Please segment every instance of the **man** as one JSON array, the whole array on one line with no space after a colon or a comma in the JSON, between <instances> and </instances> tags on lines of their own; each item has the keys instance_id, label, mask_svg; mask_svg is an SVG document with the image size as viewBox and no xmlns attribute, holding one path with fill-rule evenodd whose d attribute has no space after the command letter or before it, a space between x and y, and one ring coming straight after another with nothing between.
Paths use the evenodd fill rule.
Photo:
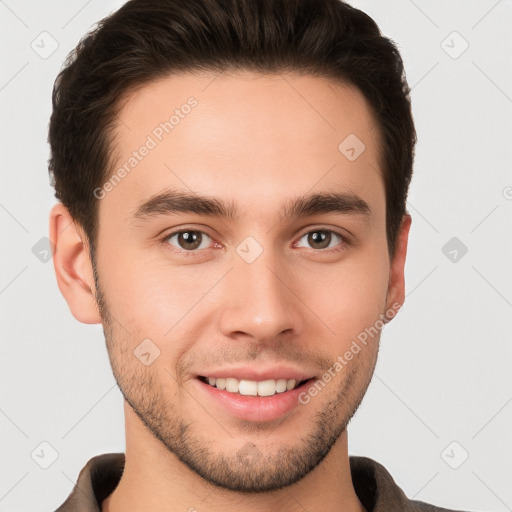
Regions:
<instances>
[{"instance_id":1,"label":"man","mask_svg":"<svg viewBox=\"0 0 512 512\"><path fill-rule=\"evenodd\" d=\"M59 201L50 212L50 227L58 285L77 321L102 324L113 373L125 399L126 453L94 456L81 471L75 489L58 511L140 512L150 510L215 512L231 507L247 512L287 510L370 512L447 510L408 499L383 466L367 457L348 457L347 427L368 388L376 364L381 328L396 314L404 300L404 269L411 218L405 208L416 138L402 62L397 50L367 15L337 0L131 0L82 40L55 83L49 138L51 149L50 167Z\"/></svg>"}]
</instances>

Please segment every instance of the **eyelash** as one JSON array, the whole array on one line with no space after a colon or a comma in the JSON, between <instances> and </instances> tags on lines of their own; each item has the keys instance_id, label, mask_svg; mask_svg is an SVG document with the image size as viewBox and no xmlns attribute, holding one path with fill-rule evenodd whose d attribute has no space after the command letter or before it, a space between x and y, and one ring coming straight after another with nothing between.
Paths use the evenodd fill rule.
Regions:
<instances>
[{"instance_id":1,"label":"eyelash","mask_svg":"<svg viewBox=\"0 0 512 512\"><path fill-rule=\"evenodd\" d=\"M213 238L205 232L197 229L183 229L174 231L161 239L161 242L172 251L185 256L186 257L193 257L198 256L199 252L206 249L196 249L188 251L181 249L181 250L169 244L169 240L173 237L182 233L188 232L199 233L208 237L213 240ZM302 234L298 240L309 234L317 232L326 232L331 233L339 237L342 241L334 248L316 249L310 249L313 251L319 253L331 253L340 252L346 249L350 242L345 235L342 234L330 229L316 228Z\"/></svg>"}]
</instances>

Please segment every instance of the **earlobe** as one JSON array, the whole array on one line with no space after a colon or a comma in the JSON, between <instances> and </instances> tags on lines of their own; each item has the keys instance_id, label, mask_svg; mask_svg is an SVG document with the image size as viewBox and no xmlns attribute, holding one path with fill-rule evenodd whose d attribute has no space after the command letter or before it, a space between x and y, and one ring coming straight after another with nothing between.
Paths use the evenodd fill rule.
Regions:
<instances>
[{"instance_id":1,"label":"earlobe","mask_svg":"<svg viewBox=\"0 0 512 512\"><path fill-rule=\"evenodd\" d=\"M391 312L389 320L396 314L405 301L405 278L404 274L409 232L412 220L410 214L406 213L403 217L402 221L396 241L396 246L394 255L390 265L390 272L387 297L386 312Z\"/></svg>"},{"instance_id":2,"label":"earlobe","mask_svg":"<svg viewBox=\"0 0 512 512\"><path fill-rule=\"evenodd\" d=\"M51 209L49 221L49 237L54 247L53 261L59 289L67 302L71 312L78 321L88 324L94 324L102 321L94 295L95 288L92 267L87 240L82 230L78 228L67 209L62 203L58 203Z\"/></svg>"}]
</instances>

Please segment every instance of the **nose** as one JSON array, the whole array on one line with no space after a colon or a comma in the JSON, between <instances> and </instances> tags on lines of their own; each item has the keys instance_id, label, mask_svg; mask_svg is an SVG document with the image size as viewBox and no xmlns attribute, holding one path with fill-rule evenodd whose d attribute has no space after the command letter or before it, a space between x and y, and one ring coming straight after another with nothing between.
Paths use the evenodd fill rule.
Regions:
<instances>
[{"instance_id":1,"label":"nose","mask_svg":"<svg viewBox=\"0 0 512 512\"><path fill-rule=\"evenodd\" d=\"M283 261L278 263L271 250L265 250L254 262L248 263L236 255L234 259L234 267L226 277L223 284L222 297L222 311L220 319L220 328L224 336L234 338L249 338L261 344L270 343L283 336L296 336L302 331L305 314L301 309L301 302L293 289L293 274Z\"/></svg>"}]
</instances>

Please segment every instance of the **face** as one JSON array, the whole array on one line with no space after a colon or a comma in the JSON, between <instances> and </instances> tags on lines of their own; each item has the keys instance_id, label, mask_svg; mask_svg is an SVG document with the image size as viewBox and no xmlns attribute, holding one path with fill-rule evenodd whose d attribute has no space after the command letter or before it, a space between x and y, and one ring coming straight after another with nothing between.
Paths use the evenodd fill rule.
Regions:
<instances>
[{"instance_id":1,"label":"face","mask_svg":"<svg viewBox=\"0 0 512 512\"><path fill-rule=\"evenodd\" d=\"M364 396L376 362L380 332L361 342L361 333L378 324L400 294L390 287L391 275L386 239L384 185L381 170L377 128L365 99L357 89L322 78L303 75L257 75L246 72L234 74L181 74L160 80L131 93L120 112L113 153L115 173L96 194L99 199L99 231L95 264L97 297L100 304L109 356L116 380L130 408L128 421L141 420L163 447L208 481L231 490L256 492L268 491L296 482L317 466L335 445Z\"/></svg>"}]
</instances>

